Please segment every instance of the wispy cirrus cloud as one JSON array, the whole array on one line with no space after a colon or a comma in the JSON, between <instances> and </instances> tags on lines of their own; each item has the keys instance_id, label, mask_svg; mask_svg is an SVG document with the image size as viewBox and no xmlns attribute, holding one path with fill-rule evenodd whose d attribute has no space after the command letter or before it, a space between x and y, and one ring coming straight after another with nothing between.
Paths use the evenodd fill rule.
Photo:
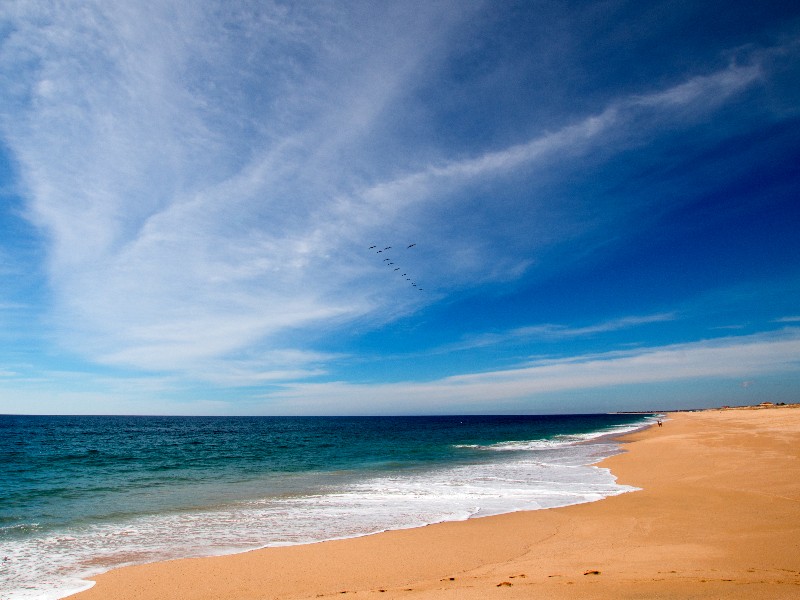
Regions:
<instances>
[{"instance_id":1,"label":"wispy cirrus cloud","mask_svg":"<svg viewBox=\"0 0 800 600\"><path fill-rule=\"evenodd\" d=\"M3 135L20 162L28 199L28 217L46 233L55 322L63 345L98 362L156 370L197 371L216 360L231 359L237 376L261 381L321 373L321 360L303 347L296 334L332 330L353 322L379 322L408 314L455 289L494 280L515 279L534 266L539 249L576 238L601 225L542 201L541 235L518 235L505 247L485 243L488 227L450 230L454 217L467 218L473 208L459 204L462 190L523 173L556 172L559 161L580 158L600 147L612 155L691 118L702 118L762 79L764 70L755 58L660 90L623 96L587 114L570 115L527 141L465 153L463 148L435 149L401 163L375 155L388 107L411 88L419 71L435 70L448 38L480 5L453 10L453 3L427 3L410 9L370 7L381 17L367 28L356 27L373 13L321 5L288 10L280 3L265 3L257 10L241 12L221 2L216 13L183 2L142 5L69 2L49 7L18 3L10 16L16 28L3 45L2 60L10 90L2 121ZM365 249L372 240L414 240L425 236L429 247L408 258L416 276L430 284L430 295L415 294L395 283ZM507 336L575 337L643 323L612 322L579 330L551 326L518 329ZM523 208L486 206L486 223L508 225ZM642 209L620 205L605 220ZM241 354L259 356L264 362L235 361ZM296 352L293 362L269 352Z\"/></svg>"},{"instance_id":2,"label":"wispy cirrus cloud","mask_svg":"<svg viewBox=\"0 0 800 600\"><path fill-rule=\"evenodd\" d=\"M523 341L556 341L586 337L633 328L644 325L673 321L679 317L673 312L628 316L579 327L556 324L543 324L514 328L506 331L483 333L475 335L467 335L461 341L438 348L431 352L438 353L446 353L505 344Z\"/></svg>"},{"instance_id":3,"label":"wispy cirrus cloud","mask_svg":"<svg viewBox=\"0 0 800 600\"><path fill-rule=\"evenodd\" d=\"M30 196L29 217L47 232L50 242L50 276L56 292L65 343L101 361L145 367L178 368L205 358L227 354L283 329L365 314L370 308L346 288L353 278L340 254L341 233L320 214L345 175L325 166L326 156L352 145L380 107L448 28L444 3L401 16L411 26L405 34L391 32L396 23L364 29L354 41L338 30L337 18L356 18L358 13L327 15L266 4L252 16L222 9L224 23L216 29L210 13L168 2L150 9L104 4L66 5L45 10L19 4L15 31L3 48L6 67L26 56L35 64L16 83L17 112L5 115L4 131L20 158ZM361 42L381 51L363 54L356 67L347 63ZM428 35L435 20L439 36ZM221 89L223 82L240 87Z\"/></svg>"},{"instance_id":4,"label":"wispy cirrus cloud","mask_svg":"<svg viewBox=\"0 0 800 600\"><path fill-rule=\"evenodd\" d=\"M677 314L670 312L647 315L624 317L582 327L571 327L551 324L518 328L510 333L515 336L534 337L541 337L553 339L562 339L587 336L621 330L648 324L671 321L676 320Z\"/></svg>"},{"instance_id":5,"label":"wispy cirrus cloud","mask_svg":"<svg viewBox=\"0 0 800 600\"><path fill-rule=\"evenodd\" d=\"M356 407L378 414L394 410L407 414L480 410L486 410L488 398L496 413L521 405L535 412L539 406L537 398L555 394L568 396L570 392L655 383L667 385L694 380L749 381L752 376L800 371L800 331L794 328L779 332L663 346L536 361L505 370L457 375L426 382L409 381L387 384L352 384L341 382L314 384L299 383L288 385L264 397L260 409L267 413L281 413L299 409L311 414L344 411Z\"/></svg>"}]
</instances>

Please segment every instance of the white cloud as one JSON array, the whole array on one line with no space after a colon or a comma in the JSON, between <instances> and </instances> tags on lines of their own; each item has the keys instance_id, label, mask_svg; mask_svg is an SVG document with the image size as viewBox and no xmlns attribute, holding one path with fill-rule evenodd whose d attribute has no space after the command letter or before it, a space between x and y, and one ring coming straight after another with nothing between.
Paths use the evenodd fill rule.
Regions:
<instances>
[{"instance_id":1,"label":"white cloud","mask_svg":"<svg viewBox=\"0 0 800 600\"><path fill-rule=\"evenodd\" d=\"M29 198L29 217L48 233L51 284L55 295L55 316L62 344L98 362L152 369L196 371L203 365L256 347L293 348L297 331L317 331L357 320L399 318L459 286L518 277L535 262L537 249L555 240L530 236L524 256L485 248L480 230L449 237L427 217L458 212L453 192L521 170L543 169L560 157L582 155L599 146L625 145L627 136L647 137L653 131L641 127L641 115L680 119L674 108L709 110L709 98L726 99L759 79L757 66L733 67L655 93L623 98L523 143L421 166L414 156L401 165L374 164L361 144L394 99L412 87L416 72L429 67L466 13L441 2L373 23L369 28L346 28L347 19L358 19L324 6L287 11L268 2L250 16L223 10L221 24L208 19L198 3L66 3L57 6L16 4L14 32L4 47L2 61L12 77L12 104L1 120L4 137L20 162ZM363 250L373 239L412 240L423 233L438 238L408 261L417 278L434 289L426 296L387 279L385 269ZM575 237L594 225L576 219L562 224L560 214L540 226ZM253 379L320 372L300 359L296 369L279 364ZM602 331L554 329L538 333L554 336L586 335ZM358 177L350 162L365 169Z\"/></svg>"},{"instance_id":2,"label":"white cloud","mask_svg":"<svg viewBox=\"0 0 800 600\"><path fill-rule=\"evenodd\" d=\"M326 384L293 384L265 397L262 409L266 414L298 411L312 414L344 413L350 411L370 413L420 413L465 411L500 412L507 406L526 406L529 411L536 412L537 397L548 394L640 384L667 383L710 378L735 379L773 373L800 372L800 330L792 329L781 332L738 337L728 337L715 340L548 360L542 360L506 370L458 375L427 382L405 382L388 384L360 385L338 382Z\"/></svg>"},{"instance_id":3,"label":"white cloud","mask_svg":"<svg viewBox=\"0 0 800 600\"><path fill-rule=\"evenodd\" d=\"M731 64L728 68L705 76L696 76L668 89L641 96L634 96L625 103L632 107L637 106L663 108L693 106L704 111L725 101L732 95L741 91L762 78L763 74L759 64L751 64L743 65Z\"/></svg>"},{"instance_id":4,"label":"white cloud","mask_svg":"<svg viewBox=\"0 0 800 600\"><path fill-rule=\"evenodd\" d=\"M448 344L430 352L434 353L445 353L498 345L521 340L542 340L553 341L592 336L599 334L617 331L655 323L672 321L678 318L674 312L667 312L648 315L636 315L624 317L581 327L572 327L556 324L548 324L534 325L516 328L506 331L486 333L466 336L459 342Z\"/></svg>"},{"instance_id":5,"label":"white cloud","mask_svg":"<svg viewBox=\"0 0 800 600\"><path fill-rule=\"evenodd\" d=\"M510 335L522 337L537 337L555 339L560 339L589 336L594 334L610 332L653 323L672 321L676 319L675 313L660 313L649 315L623 317L583 327L569 327L551 324L519 328L512 331Z\"/></svg>"}]
</instances>

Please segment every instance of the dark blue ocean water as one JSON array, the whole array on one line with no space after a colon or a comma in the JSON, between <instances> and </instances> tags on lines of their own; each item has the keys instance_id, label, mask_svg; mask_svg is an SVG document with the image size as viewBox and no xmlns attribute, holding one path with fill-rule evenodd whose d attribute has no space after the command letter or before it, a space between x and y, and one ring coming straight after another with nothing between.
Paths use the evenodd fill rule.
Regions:
<instances>
[{"instance_id":1,"label":"dark blue ocean water","mask_svg":"<svg viewBox=\"0 0 800 600\"><path fill-rule=\"evenodd\" d=\"M0 598L56 598L87 585L81 578L118 565L185 556L226 553L264 546L308 542L518 510L543 508L594 500L629 489L617 485L609 472L589 465L617 451L606 435L642 427L645 415L572 415L554 416L374 417L92 417L0 416L0 554L8 559L0 563Z\"/></svg>"}]
</instances>

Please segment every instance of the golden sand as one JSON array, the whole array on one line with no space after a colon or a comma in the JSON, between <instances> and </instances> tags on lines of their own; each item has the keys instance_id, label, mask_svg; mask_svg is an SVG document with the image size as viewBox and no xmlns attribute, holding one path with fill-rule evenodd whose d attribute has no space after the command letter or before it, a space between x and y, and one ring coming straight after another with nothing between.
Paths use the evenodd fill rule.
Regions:
<instances>
[{"instance_id":1,"label":"golden sand","mask_svg":"<svg viewBox=\"0 0 800 600\"><path fill-rule=\"evenodd\" d=\"M231 556L180 560L119 569L97 577L97 586L78 595L77 600L228 600L321 598L388 599L623 599L800 599L800 406L750 410L726 410L671 414L663 425L625 437L625 452L603 462L621 482L643 489L589 504L476 519L310 545L260 550Z\"/></svg>"}]
</instances>

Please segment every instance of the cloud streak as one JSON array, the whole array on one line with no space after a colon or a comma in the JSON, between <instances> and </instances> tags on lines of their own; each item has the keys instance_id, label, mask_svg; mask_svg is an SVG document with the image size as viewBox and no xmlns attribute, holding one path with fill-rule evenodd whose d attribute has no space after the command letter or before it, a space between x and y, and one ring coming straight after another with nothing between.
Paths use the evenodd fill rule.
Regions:
<instances>
[{"instance_id":1,"label":"cloud streak","mask_svg":"<svg viewBox=\"0 0 800 600\"><path fill-rule=\"evenodd\" d=\"M54 318L62 345L97 362L153 370L195 372L217 360L246 358L233 369L257 382L321 373L321 361L298 340L354 322L380 323L409 314L459 288L496 280L513 280L531 268L541 247L583 235L597 224L559 214L541 225L558 232L553 239L528 239L489 253L480 227L454 236L444 227L450 215L468 213L458 205L458 193L473 186L551 168L562 160L585 156L599 147L612 154L717 108L764 77L759 63L736 65L657 91L618 98L590 115L578 115L525 142L477 152L465 158L460 149L433 162L384 165L370 161L370 141L386 108L411 87L418 71L436 68L435 56L466 17L447 3L434 3L420 15L401 10L375 28L350 41L338 24L357 24L358 16L329 6L290 11L269 2L256 15L223 11L223 26L214 25L202 11L180 2L129 6L90 2L85 8L67 3L50 11L17 3L16 30L3 47L4 69L20 61L29 66L12 79L12 107L2 118L3 135L20 162L28 197L28 216L49 239L49 276L54 295ZM424 232L433 239L412 265L431 292L426 297L395 285L365 251L371 239L416 240ZM579 329L547 326L514 330L509 336L576 337L649 322L640 320ZM457 389L459 380L449 380L442 390ZM293 365L279 357L294 351ZM620 214L638 209L618 206Z\"/></svg>"},{"instance_id":2,"label":"cloud streak","mask_svg":"<svg viewBox=\"0 0 800 600\"><path fill-rule=\"evenodd\" d=\"M551 394L643 384L669 383L705 379L740 380L758 375L792 372L797 373L800 368L800 330L793 328L776 333L724 338L715 340L611 352L559 359L540 360L505 370L451 376L428 382L403 382L390 384L358 385L341 382L320 384L292 384L266 396L260 408L267 413L282 413L300 409L307 413L345 412L355 407L377 414L400 410L404 414L466 411L485 410L489 398L497 413L524 406L527 411L536 412L541 397Z\"/></svg>"},{"instance_id":3,"label":"cloud streak","mask_svg":"<svg viewBox=\"0 0 800 600\"><path fill-rule=\"evenodd\" d=\"M559 325L549 325L533 326L516 329L512 332L512 336L529 337L540 337L552 339L563 339L587 336L621 330L648 324L672 321L676 319L675 313L660 313L651 315L623 317L584 327L570 327Z\"/></svg>"},{"instance_id":4,"label":"cloud streak","mask_svg":"<svg viewBox=\"0 0 800 600\"><path fill-rule=\"evenodd\" d=\"M637 327L643 325L673 321L678 318L674 312L645 315L639 315L623 317L581 327L573 327L556 324L545 324L520 327L505 331L466 336L462 341L436 349L431 353L447 353L523 341L559 341L594 336L600 334L614 332Z\"/></svg>"}]
</instances>

